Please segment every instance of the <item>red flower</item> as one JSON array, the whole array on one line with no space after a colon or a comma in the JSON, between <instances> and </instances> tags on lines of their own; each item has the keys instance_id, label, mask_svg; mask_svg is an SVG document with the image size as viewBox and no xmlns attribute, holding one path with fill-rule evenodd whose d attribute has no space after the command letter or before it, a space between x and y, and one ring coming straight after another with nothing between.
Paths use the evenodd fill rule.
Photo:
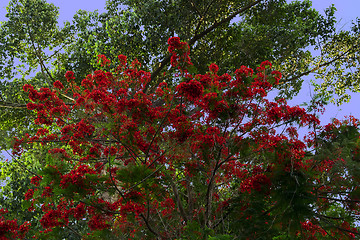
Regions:
<instances>
[{"instance_id":1,"label":"red flower","mask_svg":"<svg viewBox=\"0 0 360 240\"><path fill-rule=\"evenodd\" d=\"M241 78L243 76L247 77L251 77L253 74L253 70L250 68L245 67L247 66L241 66L240 68L235 71L235 74L237 78Z\"/></svg>"},{"instance_id":2,"label":"red flower","mask_svg":"<svg viewBox=\"0 0 360 240\"><path fill-rule=\"evenodd\" d=\"M110 226L103 217L102 215L94 215L90 220L88 223L89 228L93 231L96 230L100 230L105 229L110 227Z\"/></svg>"},{"instance_id":3,"label":"red flower","mask_svg":"<svg viewBox=\"0 0 360 240\"><path fill-rule=\"evenodd\" d=\"M31 102L30 102L28 103L27 104L27 109L29 110L33 110L37 109L37 104L35 104Z\"/></svg>"},{"instance_id":4,"label":"red flower","mask_svg":"<svg viewBox=\"0 0 360 240\"><path fill-rule=\"evenodd\" d=\"M201 83L195 80L191 80L188 82L183 82L178 85L176 89L182 94L183 94L191 101L198 99L202 96L203 92L203 87Z\"/></svg>"},{"instance_id":5,"label":"red flower","mask_svg":"<svg viewBox=\"0 0 360 240\"><path fill-rule=\"evenodd\" d=\"M259 192L263 190L266 190L264 191L268 192L268 188L269 188L271 184L271 180L266 176L262 174L257 174L252 180L252 185L253 189L254 189Z\"/></svg>"},{"instance_id":6,"label":"red flower","mask_svg":"<svg viewBox=\"0 0 360 240\"><path fill-rule=\"evenodd\" d=\"M184 66L180 66L179 66L179 70L182 72L186 71L186 67L183 67L186 66L191 65L192 65L189 55L190 51L189 45L185 42L180 42L180 38L178 37L171 37L173 38L169 38L168 43L169 44L168 51L173 54L172 55L170 61L172 66L174 67L179 65L180 62L180 64L184 64Z\"/></svg>"},{"instance_id":7,"label":"red flower","mask_svg":"<svg viewBox=\"0 0 360 240\"><path fill-rule=\"evenodd\" d=\"M260 65L261 68L265 68L266 70L267 67L270 68L272 67L272 64L267 60L265 61L263 61Z\"/></svg>"},{"instance_id":8,"label":"red flower","mask_svg":"<svg viewBox=\"0 0 360 240\"><path fill-rule=\"evenodd\" d=\"M210 63L209 69L212 73L216 74L218 72L219 68L216 64L212 63L211 65Z\"/></svg>"},{"instance_id":9,"label":"red flower","mask_svg":"<svg viewBox=\"0 0 360 240\"><path fill-rule=\"evenodd\" d=\"M29 200L33 197L34 191L33 189L29 189L25 194L25 200Z\"/></svg>"},{"instance_id":10,"label":"red flower","mask_svg":"<svg viewBox=\"0 0 360 240\"><path fill-rule=\"evenodd\" d=\"M276 75L274 77L276 81L275 84L279 84L279 82L282 77L282 76L281 72L275 70L271 72L271 74Z\"/></svg>"},{"instance_id":11,"label":"red flower","mask_svg":"<svg viewBox=\"0 0 360 240\"><path fill-rule=\"evenodd\" d=\"M86 212L85 205L84 203L79 203L81 204L77 205L77 207L73 209L73 213L74 217L78 220L84 216Z\"/></svg>"},{"instance_id":12,"label":"red flower","mask_svg":"<svg viewBox=\"0 0 360 240\"><path fill-rule=\"evenodd\" d=\"M41 225L45 228L50 228L62 225L61 220L61 215L62 215L60 210L50 210L44 215L40 221Z\"/></svg>"},{"instance_id":13,"label":"red flower","mask_svg":"<svg viewBox=\"0 0 360 240\"><path fill-rule=\"evenodd\" d=\"M65 75L65 77L66 77L68 81L75 79L74 77L74 73L71 71L67 71Z\"/></svg>"},{"instance_id":14,"label":"red flower","mask_svg":"<svg viewBox=\"0 0 360 240\"><path fill-rule=\"evenodd\" d=\"M52 193L52 188L48 186L47 185L44 189L42 194L41 197L51 197Z\"/></svg>"},{"instance_id":15,"label":"red flower","mask_svg":"<svg viewBox=\"0 0 360 240\"><path fill-rule=\"evenodd\" d=\"M34 89L32 85L28 84L26 84L23 86L23 90L26 92L27 92L31 89Z\"/></svg>"},{"instance_id":16,"label":"red flower","mask_svg":"<svg viewBox=\"0 0 360 240\"><path fill-rule=\"evenodd\" d=\"M35 176L31 178L31 183L36 186L38 186L40 181L41 181L41 178L37 176Z\"/></svg>"},{"instance_id":17,"label":"red flower","mask_svg":"<svg viewBox=\"0 0 360 240\"><path fill-rule=\"evenodd\" d=\"M49 130L44 128L40 128L40 130L39 128L36 134L36 136L40 137L43 136L44 136L49 133Z\"/></svg>"},{"instance_id":18,"label":"red flower","mask_svg":"<svg viewBox=\"0 0 360 240\"><path fill-rule=\"evenodd\" d=\"M9 212L7 211L9 210L2 208L0 210L0 216L5 214Z\"/></svg>"},{"instance_id":19,"label":"red flower","mask_svg":"<svg viewBox=\"0 0 360 240\"><path fill-rule=\"evenodd\" d=\"M181 45L180 38L178 37L172 37L168 39L168 43L169 45L168 49L170 53L171 53Z\"/></svg>"},{"instance_id":20,"label":"red flower","mask_svg":"<svg viewBox=\"0 0 360 240\"><path fill-rule=\"evenodd\" d=\"M64 88L63 84L58 80L56 81L55 81L53 85L54 85L55 88L62 89Z\"/></svg>"},{"instance_id":21,"label":"red flower","mask_svg":"<svg viewBox=\"0 0 360 240\"><path fill-rule=\"evenodd\" d=\"M105 55L101 54L99 55L98 56L98 61L101 65L102 66L106 66L110 65L111 61L107 59Z\"/></svg>"},{"instance_id":22,"label":"red flower","mask_svg":"<svg viewBox=\"0 0 360 240\"><path fill-rule=\"evenodd\" d=\"M126 56L121 54L121 55L118 56L118 58L121 64L125 66L127 62L127 57Z\"/></svg>"}]
</instances>

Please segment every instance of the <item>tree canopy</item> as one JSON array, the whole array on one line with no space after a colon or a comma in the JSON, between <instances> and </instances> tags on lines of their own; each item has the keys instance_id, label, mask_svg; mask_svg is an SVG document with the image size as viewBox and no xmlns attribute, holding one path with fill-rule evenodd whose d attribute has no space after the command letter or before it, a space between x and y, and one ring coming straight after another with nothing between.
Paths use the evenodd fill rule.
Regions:
<instances>
[{"instance_id":1,"label":"tree canopy","mask_svg":"<svg viewBox=\"0 0 360 240\"><path fill-rule=\"evenodd\" d=\"M358 91L359 42L359 22L355 22L351 31L337 31L333 5L322 15L311 7L311 1L295 1L290 3L281 0L235 1L196 0L162 1L108 1L105 13L80 11L60 28L57 21L57 7L42 0L11 0L8 8L8 20L0 25L0 106L3 110L0 119L2 138L0 142L2 149L13 149L12 161L1 162L1 177L8 182L2 189L0 202L8 211L2 210L0 236L19 238L24 237L80 239L88 233L90 238L98 239L105 235L117 238L224 239L307 239L355 238L358 234L355 227L358 216L358 120L351 118L320 127L314 113L336 93L339 104L347 99L346 90ZM287 106L286 101L301 89L302 77L314 72L322 82L314 82L319 92L307 112L303 108ZM295 127L308 126L312 131L305 142L299 140ZM265 97L272 88L280 90L277 98L272 102ZM320 49L320 56L312 55L308 47Z\"/></svg>"},{"instance_id":2,"label":"tree canopy","mask_svg":"<svg viewBox=\"0 0 360 240\"><path fill-rule=\"evenodd\" d=\"M304 76L314 72L323 82L315 82L317 89L325 99L332 98L334 94L339 96L336 101L342 103L348 99L347 90L358 91L358 56L359 22L355 22L351 31L336 31L335 8L331 5L324 16L312 9L310 1L296 1L288 3L284 0L202 1L189 0L175 1L108 1L104 13L80 11L75 15L72 22L66 22L61 28L58 23L58 10L54 5L42 0L13 0L9 3L7 16L8 21L2 22L0 29L0 76L2 80L0 86L1 96L0 103L3 113L0 120L2 133L6 139L29 127L29 112L24 110L26 101L21 90L22 85L30 82L39 87L45 84L49 86L57 79L64 79L65 72L70 69L76 72L78 82L90 72L96 70L96 58L100 53L114 59L120 52L132 59L137 58L152 75L152 80L147 88L152 91L165 77L162 72L168 72L170 58L164 44L170 36L178 36L189 42L193 56L194 67L201 73L205 73L210 60L217 63L222 71L230 73L243 64L253 69L265 59L273 62L276 69L282 72L284 76L282 82L278 87L281 97L290 98L300 90ZM310 54L309 47L321 49L320 56ZM1 139L1 148L8 148L10 144ZM37 75L29 75L31 71Z\"/></svg>"}]
</instances>

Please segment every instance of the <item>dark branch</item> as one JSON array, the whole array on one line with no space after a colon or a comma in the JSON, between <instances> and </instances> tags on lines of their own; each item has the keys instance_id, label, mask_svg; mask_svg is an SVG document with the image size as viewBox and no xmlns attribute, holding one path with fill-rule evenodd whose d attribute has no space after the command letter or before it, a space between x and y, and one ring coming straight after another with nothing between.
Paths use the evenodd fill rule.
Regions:
<instances>
[{"instance_id":1,"label":"dark branch","mask_svg":"<svg viewBox=\"0 0 360 240\"><path fill-rule=\"evenodd\" d=\"M244 12L245 11L258 4L264 0L258 0L241 9L235 12L229 16L222 20L214 24L210 27L205 30L199 34L196 35L188 42L189 46L193 45L195 42L209 33L221 25L229 22L239 14Z\"/></svg>"},{"instance_id":2,"label":"dark branch","mask_svg":"<svg viewBox=\"0 0 360 240\"><path fill-rule=\"evenodd\" d=\"M146 225L150 232L152 232L155 236L160 237L160 236L150 225L148 221L143 214L140 214L140 216L144 221Z\"/></svg>"},{"instance_id":3,"label":"dark branch","mask_svg":"<svg viewBox=\"0 0 360 240\"><path fill-rule=\"evenodd\" d=\"M0 101L0 108L10 108L23 109L27 109L27 108L26 104L8 103L10 102L8 102Z\"/></svg>"},{"instance_id":4,"label":"dark branch","mask_svg":"<svg viewBox=\"0 0 360 240\"><path fill-rule=\"evenodd\" d=\"M285 80L280 82L279 85L296 80L300 78L316 71L323 67L328 66L334 62L340 59L350 52L351 48L349 50L336 57L330 61L320 64L317 66L309 70L289 79L285 79Z\"/></svg>"}]
</instances>

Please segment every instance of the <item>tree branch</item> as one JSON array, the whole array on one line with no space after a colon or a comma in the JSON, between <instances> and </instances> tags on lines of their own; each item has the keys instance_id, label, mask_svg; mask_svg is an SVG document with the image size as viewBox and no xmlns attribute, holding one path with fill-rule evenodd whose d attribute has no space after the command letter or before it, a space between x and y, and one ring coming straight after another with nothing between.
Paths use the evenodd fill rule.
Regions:
<instances>
[{"instance_id":1,"label":"tree branch","mask_svg":"<svg viewBox=\"0 0 360 240\"><path fill-rule=\"evenodd\" d=\"M302 77L314 72L322 67L323 67L327 66L340 59L348 53L351 49L351 47L348 51L344 52L340 55L330 61L326 62L315 67L309 70L289 79L285 79L285 80L280 82L279 85L296 80Z\"/></svg>"},{"instance_id":2,"label":"tree branch","mask_svg":"<svg viewBox=\"0 0 360 240\"><path fill-rule=\"evenodd\" d=\"M231 21L237 15L244 12L245 11L260 3L260 2L264 0L258 0L256 1L241 9L240 9L224 19L219 22L214 23L213 25L205 30L199 34L196 35L188 42L189 46L193 45L196 41L203 37L218 27L223 24Z\"/></svg>"},{"instance_id":3,"label":"tree branch","mask_svg":"<svg viewBox=\"0 0 360 240\"><path fill-rule=\"evenodd\" d=\"M157 236L158 239L160 236L150 225L148 221L143 214L140 214L140 216L144 221L146 225L150 232L151 232L156 236Z\"/></svg>"},{"instance_id":4,"label":"tree branch","mask_svg":"<svg viewBox=\"0 0 360 240\"><path fill-rule=\"evenodd\" d=\"M48 83L50 87L54 81L55 83L55 81L52 76L48 69L45 65L43 60L39 52L41 52L41 49L37 49L35 45L35 41L33 39L32 34L29 28L28 27L28 32L32 46L34 50L34 52L39 61L40 66L42 74L46 80L47 84ZM72 98L64 94L60 93L60 95L74 102L76 101ZM50 82L48 78L49 77L52 82ZM45 73L46 71L46 75ZM47 76L48 74L48 77Z\"/></svg>"},{"instance_id":5,"label":"tree branch","mask_svg":"<svg viewBox=\"0 0 360 240\"><path fill-rule=\"evenodd\" d=\"M70 230L78 236L82 238L83 236L81 234L71 227L65 224L63 225Z\"/></svg>"},{"instance_id":6,"label":"tree branch","mask_svg":"<svg viewBox=\"0 0 360 240\"><path fill-rule=\"evenodd\" d=\"M172 180L173 179L170 179L170 183L174 193L177 203L180 213L186 223L188 220L188 218L185 212L179 196L178 190L175 184Z\"/></svg>"},{"instance_id":7,"label":"tree branch","mask_svg":"<svg viewBox=\"0 0 360 240\"><path fill-rule=\"evenodd\" d=\"M146 163L148 156L149 158L149 152L150 154L151 147L157 135L159 134L160 130L168 117L170 112L172 109L173 105L175 101L175 96L172 100L171 104L170 105L169 109L164 117L161 121L154 135L153 136L148 148L145 154L145 161ZM150 163L152 164L155 162Z\"/></svg>"},{"instance_id":8,"label":"tree branch","mask_svg":"<svg viewBox=\"0 0 360 240\"><path fill-rule=\"evenodd\" d=\"M202 20L204 17L201 13L200 11L196 6L193 0L190 0L190 3L193 7L200 17Z\"/></svg>"},{"instance_id":9,"label":"tree branch","mask_svg":"<svg viewBox=\"0 0 360 240\"><path fill-rule=\"evenodd\" d=\"M0 107L4 108L8 108L23 109L27 109L27 108L26 104L8 103L10 102L8 102L0 101Z\"/></svg>"},{"instance_id":10,"label":"tree branch","mask_svg":"<svg viewBox=\"0 0 360 240\"><path fill-rule=\"evenodd\" d=\"M201 25L205 18L203 17L205 16L202 16L205 15L206 15L211 6L214 2L214 0L210 2L206 8L206 11L205 9L204 14L199 17L201 17L196 28L195 29L195 35L197 35L198 31L199 30Z\"/></svg>"},{"instance_id":11,"label":"tree branch","mask_svg":"<svg viewBox=\"0 0 360 240\"><path fill-rule=\"evenodd\" d=\"M333 198L329 197L319 196L317 197L320 198L334 201L347 202L351 202L360 203L360 200L343 199L341 199Z\"/></svg>"},{"instance_id":12,"label":"tree branch","mask_svg":"<svg viewBox=\"0 0 360 240\"><path fill-rule=\"evenodd\" d=\"M205 215L205 216L204 226L211 228L210 217L211 212L212 210L211 208L213 191L214 187L214 181L216 173L217 167L216 165L213 171L207 188L206 197Z\"/></svg>"},{"instance_id":13,"label":"tree branch","mask_svg":"<svg viewBox=\"0 0 360 240\"><path fill-rule=\"evenodd\" d=\"M217 171L221 166L219 160L218 160L215 165L210 178L206 194L206 199L205 214L205 218L204 225L210 228L211 228L210 216L212 211L212 197L214 190L214 184L215 178ZM219 150L218 157L216 158L220 159L222 148L221 146Z\"/></svg>"},{"instance_id":14,"label":"tree branch","mask_svg":"<svg viewBox=\"0 0 360 240\"><path fill-rule=\"evenodd\" d=\"M18 160L16 159L14 155L9 152L8 150L4 150L10 157L11 155L12 160L13 160L19 164L20 166L21 167L27 171L35 176L36 176L41 179L42 179L42 177L38 175L38 174L33 171L29 169L23 164Z\"/></svg>"},{"instance_id":15,"label":"tree branch","mask_svg":"<svg viewBox=\"0 0 360 240\"><path fill-rule=\"evenodd\" d=\"M319 217L321 218L327 223L331 225L329 226L332 227L344 232L351 233L355 235L356 235L360 236L360 233L356 231L354 231L340 227L335 225L330 221L328 219L324 219L323 217Z\"/></svg>"},{"instance_id":16,"label":"tree branch","mask_svg":"<svg viewBox=\"0 0 360 240\"><path fill-rule=\"evenodd\" d=\"M200 33L195 35L193 38L188 41L189 46L193 45L196 41L202 38L215 29L224 24L231 21L237 15L244 12L249 9L258 4L262 1L265 1L263 0L258 0L250 4L245 7L240 9L229 16L220 21L215 23L211 26ZM157 77L162 69L170 62L171 56L170 54L165 57L165 58L159 65L159 67L153 71L151 75L151 79L147 84L145 87L143 92L146 93L149 88L149 84ZM154 84L157 85L157 82Z\"/></svg>"},{"instance_id":17,"label":"tree branch","mask_svg":"<svg viewBox=\"0 0 360 240\"><path fill-rule=\"evenodd\" d=\"M315 212L316 216L318 216L320 218L324 218L336 220L342 220L345 218L341 217L333 217L320 214L316 213Z\"/></svg>"}]
</instances>

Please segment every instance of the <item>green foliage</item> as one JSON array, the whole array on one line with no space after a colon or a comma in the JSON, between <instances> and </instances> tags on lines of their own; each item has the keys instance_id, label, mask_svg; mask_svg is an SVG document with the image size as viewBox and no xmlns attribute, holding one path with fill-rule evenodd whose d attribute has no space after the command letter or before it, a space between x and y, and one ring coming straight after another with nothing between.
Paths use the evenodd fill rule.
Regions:
<instances>
[{"instance_id":1,"label":"green foliage","mask_svg":"<svg viewBox=\"0 0 360 240\"><path fill-rule=\"evenodd\" d=\"M210 235L213 235L213 230L206 227L202 226L196 221L191 221L193 222L188 223L184 230L183 234L182 235L181 240L193 239L197 240L206 239L213 239L211 238L206 238Z\"/></svg>"},{"instance_id":2,"label":"green foliage","mask_svg":"<svg viewBox=\"0 0 360 240\"><path fill-rule=\"evenodd\" d=\"M31 130L30 122L34 114L28 111L25 104L27 103L22 87L26 83L30 83L36 86L46 87L52 84L50 77L47 72L47 66L54 62L54 58L62 47L68 43L64 36L68 36L68 29L66 25L61 31L57 25L58 9L52 4L47 3L43 0L14 0L9 2L7 9L7 15L8 21L1 22L0 29L0 80L0 105L1 111L0 120L1 132L3 136L8 136L0 140L0 147L4 149L10 149L9 143L5 141L15 135L23 135ZM35 76L30 77L33 72L37 72Z\"/></svg>"},{"instance_id":3,"label":"green foliage","mask_svg":"<svg viewBox=\"0 0 360 240\"><path fill-rule=\"evenodd\" d=\"M208 240L231 240L235 238L229 235L218 235L213 237L209 236Z\"/></svg>"},{"instance_id":4,"label":"green foliage","mask_svg":"<svg viewBox=\"0 0 360 240\"><path fill-rule=\"evenodd\" d=\"M300 222L303 222L307 219L311 219L314 214L311 205L314 201L314 196L310 194L312 188L312 184L308 183L307 180L308 178L305 173L294 170L290 173L280 172L276 172L273 174L277 175L274 180L274 195L272 195L273 199L276 199L276 204L271 214L276 217L276 222L278 222L278 227L283 231L291 233L296 233L296 229L300 229Z\"/></svg>"},{"instance_id":5,"label":"green foliage","mask_svg":"<svg viewBox=\"0 0 360 240\"><path fill-rule=\"evenodd\" d=\"M62 45L66 44L65 37L67 37L67 28L60 30L57 24L58 12L58 8L51 4L47 3L43 0L13 0L9 2L6 16L9 20L2 23L0 29L1 37L0 41L2 44L0 50L0 78L11 80L16 74L20 73L24 76L28 75L32 69L37 69L39 65L50 63L53 59L53 55L48 55L43 51L47 50L54 51ZM14 66L20 66L14 59L18 59L21 63L26 65L21 69L26 69L25 72L21 70L19 72L15 71ZM44 66L42 66L42 70L45 71Z\"/></svg>"},{"instance_id":6,"label":"green foliage","mask_svg":"<svg viewBox=\"0 0 360 240\"><path fill-rule=\"evenodd\" d=\"M36 116L35 114L27 110L25 104L27 103L26 96L25 92L22 91L22 87L24 84L24 82L33 84L38 87L44 80L39 80L38 76L33 78L29 81L25 81L22 79L15 79L10 82L5 81L0 83L0 110L1 108L0 117L0 132L1 136L3 136L0 140L0 149L11 149L11 142L14 136L22 136L26 133L32 132L33 126L31 126L31 122Z\"/></svg>"},{"instance_id":7,"label":"green foliage","mask_svg":"<svg viewBox=\"0 0 360 240\"><path fill-rule=\"evenodd\" d=\"M359 56L360 48L360 19L357 19L353 24L351 31L347 31L343 30L338 33L333 33L332 38L321 47L321 55L315 60L318 64L318 69L316 69L316 78L321 79L321 83L318 81L314 82L315 90L326 96L330 96L333 92L338 96L337 98L333 97L331 101L339 105L345 102L349 102L350 98L349 91L354 92L360 92L360 84L358 80L360 76L360 72L359 68L360 62L360 54ZM326 65L320 64L323 60L332 64Z\"/></svg>"},{"instance_id":8,"label":"green foliage","mask_svg":"<svg viewBox=\"0 0 360 240\"><path fill-rule=\"evenodd\" d=\"M30 182L30 178L34 175L28 171L24 171L24 166L30 170L35 171L37 167L33 165L30 157L24 159L22 159L21 163L17 163L6 161L0 160L1 180L5 185L2 184L0 188L0 204L1 208L6 208L9 212L6 216L12 219L18 219L19 222L29 221L35 228L40 226L38 220L40 217L40 211L29 211L28 208L24 208L26 205L26 201L24 200L24 196L28 189L33 188L32 184Z\"/></svg>"}]
</instances>

